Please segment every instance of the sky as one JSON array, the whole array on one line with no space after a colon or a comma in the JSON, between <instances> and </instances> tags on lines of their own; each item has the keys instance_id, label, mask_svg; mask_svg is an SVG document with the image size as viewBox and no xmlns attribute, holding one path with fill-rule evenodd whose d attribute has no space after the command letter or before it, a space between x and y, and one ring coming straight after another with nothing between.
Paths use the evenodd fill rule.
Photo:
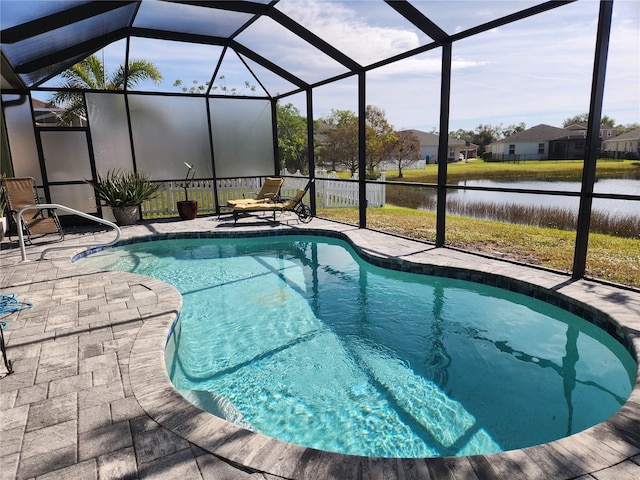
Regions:
<instances>
[{"instance_id":1,"label":"sky","mask_svg":"<svg viewBox=\"0 0 640 480\"><path fill-rule=\"evenodd\" d=\"M542 123L560 127L565 119L587 112L589 107L599 2L595 0L580 0L574 3L454 43L453 54L449 131L460 129L473 130L480 125L509 125L523 123L529 128ZM361 64L368 65L404 51L431 43L430 39L380 0L281 0L277 8ZM439 130L441 49L434 50L367 72L366 102L382 109L395 129ZM619 124L640 123L640 0L615 0L604 98L603 113ZM306 45L271 19L261 18L239 36L238 41L311 83L345 71L344 67ZM185 84L208 81L222 51L221 47L135 39L131 45L131 57L148 59L158 66L164 78L162 85L142 84L138 88L147 91L179 91L173 84L178 78ZM449 34L455 33L542 2L525 0L449 1L414 1L414 5ZM247 80L261 93L261 83L271 94L289 91L292 85L255 64L248 62L262 83L257 81L231 51L224 58L216 83L242 89ZM357 79L353 77L314 90L314 118L329 116L333 109L357 111ZM101 51L109 71L123 62L125 45L122 41ZM189 5L167 4L176 19L193 11ZM305 113L306 98L300 94L285 98ZM151 14L156 5L144 2L140 13ZM229 16L225 21L227 26L242 18ZM54 79L43 86L54 86L58 80Z\"/></svg>"}]
</instances>

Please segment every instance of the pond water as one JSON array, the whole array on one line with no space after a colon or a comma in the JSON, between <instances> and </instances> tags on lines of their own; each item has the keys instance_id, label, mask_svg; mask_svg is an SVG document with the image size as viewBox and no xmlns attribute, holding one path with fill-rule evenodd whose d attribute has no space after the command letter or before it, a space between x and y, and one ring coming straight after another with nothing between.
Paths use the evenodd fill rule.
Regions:
<instances>
[{"instance_id":1,"label":"pond water","mask_svg":"<svg viewBox=\"0 0 640 480\"><path fill-rule=\"evenodd\" d=\"M506 203L520 205L533 205L569 209L577 213L579 205L579 198L550 195L545 195L468 190L450 190L447 194L447 198L456 199L470 203ZM539 190L580 192L581 182L557 181L518 181L466 180L458 182L458 186L465 186L495 188L513 188ZM635 216L640 217L640 202L624 200L600 199L594 199L593 209L606 212L616 216ZM640 180L632 179L600 179L594 186L594 193L611 193L629 195L640 195Z\"/></svg>"}]
</instances>

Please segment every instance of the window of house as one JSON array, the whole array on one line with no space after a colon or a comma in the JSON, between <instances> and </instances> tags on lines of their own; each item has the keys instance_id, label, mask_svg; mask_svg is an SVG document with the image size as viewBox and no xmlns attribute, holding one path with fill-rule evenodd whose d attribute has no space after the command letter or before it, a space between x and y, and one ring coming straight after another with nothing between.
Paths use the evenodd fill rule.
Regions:
<instances>
[{"instance_id":1,"label":"window of house","mask_svg":"<svg viewBox=\"0 0 640 480\"><path fill-rule=\"evenodd\" d=\"M511 155L515 154L515 144L510 144L509 147L509 155Z\"/></svg>"},{"instance_id":2,"label":"window of house","mask_svg":"<svg viewBox=\"0 0 640 480\"><path fill-rule=\"evenodd\" d=\"M538 148L538 154L544 154L545 152L545 144L543 143L539 143Z\"/></svg>"}]
</instances>

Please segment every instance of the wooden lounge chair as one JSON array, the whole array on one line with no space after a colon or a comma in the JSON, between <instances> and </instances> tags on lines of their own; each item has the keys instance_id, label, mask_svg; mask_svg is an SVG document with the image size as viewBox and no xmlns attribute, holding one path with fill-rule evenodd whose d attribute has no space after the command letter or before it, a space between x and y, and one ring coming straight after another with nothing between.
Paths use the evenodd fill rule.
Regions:
<instances>
[{"instance_id":1,"label":"wooden lounge chair","mask_svg":"<svg viewBox=\"0 0 640 480\"><path fill-rule=\"evenodd\" d=\"M295 213L298 217L299 221L306 223L310 222L312 218L312 213L310 207L304 204L302 201L314 180L310 180L307 184L304 189L299 189L295 196L291 199L279 198L273 201L246 203L237 204L233 208L234 223L237 222L238 218L241 213L265 212L273 212L273 221L276 222L276 213L280 213L288 211Z\"/></svg>"},{"instance_id":2,"label":"wooden lounge chair","mask_svg":"<svg viewBox=\"0 0 640 480\"><path fill-rule=\"evenodd\" d=\"M236 205L256 203L272 202L277 199L281 187L284 182L284 178L274 177L267 177L264 182L260 190L254 198L246 198L231 200L227 200L227 205L234 208Z\"/></svg>"},{"instance_id":3,"label":"wooden lounge chair","mask_svg":"<svg viewBox=\"0 0 640 480\"><path fill-rule=\"evenodd\" d=\"M2 180L9 210L16 225L18 224L17 214L19 210L26 206L39 204L38 199L35 179L28 177L11 177ZM43 209L25 211L23 215L23 222L24 232L29 243L34 239L49 234L59 234L60 240L64 240L64 233L55 210L51 209L47 209L47 216Z\"/></svg>"}]
</instances>

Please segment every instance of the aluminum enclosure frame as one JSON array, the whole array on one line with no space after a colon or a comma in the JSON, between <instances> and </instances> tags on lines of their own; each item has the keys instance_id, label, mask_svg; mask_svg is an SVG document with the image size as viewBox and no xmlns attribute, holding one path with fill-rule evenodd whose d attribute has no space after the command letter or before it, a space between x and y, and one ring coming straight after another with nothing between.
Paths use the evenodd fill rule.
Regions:
<instances>
[{"instance_id":1,"label":"aluminum enclosure frame","mask_svg":"<svg viewBox=\"0 0 640 480\"><path fill-rule=\"evenodd\" d=\"M131 38L150 38L220 46L234 51L295 85L295 89L269 98L272 103L272 116L274 151L274 174L278 173L276 102L298 93L306 94L309 171L312 179L314 170L313 137L313 92L315 88L354 76L358 78L359 164L361 173L366 165L366 146L364 112L366 107L366 73L372 70L432 50L441 49L440 136L438 152L441 159L447 157L447 134L450 122L450 103L452 48L457 41L570 4L577 0L546 1L526 9L450 35L422 13L408 0L383 0L388 6L433 40L425 45L368 65L362 65L276 8L278 1L206 1L180 0L173 3L237 12L250 15L250 19L232 34L227 37L133 26L143 0L128 1L90 1L4 29L0 33L2 40L2 78L8 85L2 92L25 94L41 90L42 84L83 58L118 40L127 39L125 65L129 64L129 43ZM572 276L581 279L585 274L590 217L593 198L623 198L615 195L594 195L596 148L598 139L597 120L601 117L609 38L611 28L613 0L601 0L594 60L586 155L582 183ZM345 68L347 72L310 83L241 43L237 37L262 17L268 17ZM101 15L131 9L127 25L117 25L111 30L94 38L76 43L56 51L34 56L25 61L15 61L5 47L13 45ZM436 246L446 246L446 195L451 186L447 185L447 163L440 162L438 168L436 238ZM366 177L362 173L359 178L360 196L359 227L367 228ZM31 84L24 82L31 75L39 75L38 80ZM213 158L213 140L210 136L211 152ZM45 192L50 187L45 179ZM131 138L131 117L128 126ZM134 165L135 153L131 144ZM214 97L209 90L207 96Z\"/></svg>"}]
</instances>

